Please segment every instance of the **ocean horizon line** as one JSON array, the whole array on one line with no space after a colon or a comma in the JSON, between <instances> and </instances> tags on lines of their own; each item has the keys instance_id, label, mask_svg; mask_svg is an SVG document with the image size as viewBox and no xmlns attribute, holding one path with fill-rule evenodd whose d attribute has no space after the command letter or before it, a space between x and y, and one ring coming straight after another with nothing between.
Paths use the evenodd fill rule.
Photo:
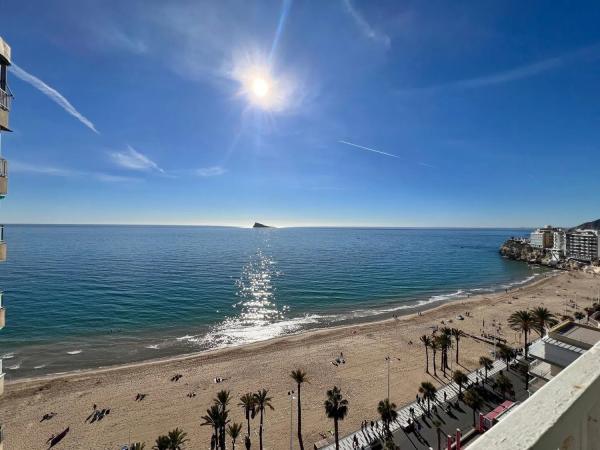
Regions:
<instances>
[{"instance_id":1,"label":"ocean horizon line","mask_svg":"<svg viewBox=\"0 0 600 450\"><path fill-rule=\"evenodd\" d=\"M535 229L537 226L447 226L397 226L375 225L286 225L282 226L276 225L270 225L260 229L264 230L267 229L355 229L392 230L396 229L401 230L466 230L528 230ZM153 223L38 223L16 222L6 222L1 225L8 226L39 226L74 227L78 226L119 227L168 227L211 228L221 228L252 229L253 226L218 224L185 224ZM567 225L563 228L570 228Z\"/></svg>"}]
</instances>

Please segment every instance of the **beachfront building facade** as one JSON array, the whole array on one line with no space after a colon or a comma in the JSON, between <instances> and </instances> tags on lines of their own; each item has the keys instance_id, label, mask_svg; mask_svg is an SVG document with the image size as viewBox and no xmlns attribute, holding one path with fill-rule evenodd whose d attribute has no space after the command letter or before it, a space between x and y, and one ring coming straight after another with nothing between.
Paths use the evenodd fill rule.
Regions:
<instances>
[{"instance_id":1,"label":"beachfront building facade","mask_svg":"<svg viewBox=\"0 0 600 450\"><path fill-rule=\"evenodd\" d=\"M553 248L554 240L554 232L558 230L549 225L545 227L537 229L530 234L530 243L531 247L541 249L549 249Z\"/></svg>"},{"instance_id":2,"label":"beachfront building facade","mask_svg":"<svg viewBox=\"0 0 600 450\"><path fill-rule=\"evenodd\" d=\"M13 96L8 85L8 68L11 63L11 50L9 45L0 36L0 133L10 132L9 123L9 115ZM0 135L0 199L4 198L8 191L8 164L2 155L2 138ZM5 261L7 253L7 247L4 238L4 226L0 224L0 262ZM0 328L3 328L5 324L5 309L2 300L2 293L0 290ZM0 396L4 391L4 379L5 375L2 369L2 362L0 358ZM3 448L3 433L2 424L0 424L0 450Z\"/></svg>"},{"instance_id":3,"label":"beachfront building facade","mask_svg":"<svg viewBox=\"0 0 600 450\"><path fill-rule=\"evenodd\" d=\"M562 229L558 229L553 232L553 245L551 251L553 258L559 260L566 256L566 231Z\"/></svg>"},{"instance_id":4,"label":"beachfront building facade","mask_svg":"<svg viewBox=\"0 0 600 450\"><path fill-rule=\"evenodd\" d=\"M595 261L600 259L600 247L599 243L600 237L598 230L585 230L577 229L566 233L566 256L576 260L588 262Z\"/></svg>"}]
</instances>

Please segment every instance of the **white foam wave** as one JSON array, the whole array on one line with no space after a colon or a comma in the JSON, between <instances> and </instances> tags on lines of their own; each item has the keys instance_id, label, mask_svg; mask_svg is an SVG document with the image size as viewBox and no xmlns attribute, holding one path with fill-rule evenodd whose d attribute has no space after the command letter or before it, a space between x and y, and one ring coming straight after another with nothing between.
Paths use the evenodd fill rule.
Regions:
<instances>
[{"instance_id":1,"label":"white foam wave","mask_svg":"<svg viewBox=\"0 0 600 450\"><path fill-rule=\"evenodd\" d=\"M450 293L434 295L428 298L383 308L366 308L339 314L309 314L299 317L269 322L267 318L249 320L238 317L229 318L214 327L207 334L187 335L176 338L179 343L183 341L203 348L220 348L252 343L299 332L309 327L314 328L319 326L394 313L403 310L409 310L425 306L434 303L455 300L486 292L495 292L500 288L504 289L510 287L526 284L540 275L536 274L509 284L486 288L460 289ZM159 346L149 346L146 348L154 348Z\"/></svg>"},{"instance_id":2,"label":"white foam wave","mask_svg":"<svg viewBox=\"0 0 600 450\"><path fill-rule=\"evenodd\" d=\"M195 338L195 336L190 335L186 335L181 337L176 338L177 341L189 341L191 339Z\"/></svg>"},{"instance_id":3,"label":"white foam wave","mask_svg":"<svg viewBox=\"0 0 600 450\"><path fill-rule=\"evenodd\" d=\"M10 359L14 358L15 354L15 353L10 352L12 353L7 353L2 355L1 358L1 359L5 360L6 359Z\"/></svg>"},{"instance_id":4,"label":"white foam wave","mask_svg":"<svg viewBox=\"0 0 600 450\"><path fill-rule=\"evenodd\" d=\"M44 364L42 365L35 366L32 368L37 369L41 369L46 367L46 364Z\"/></svg>"},{"instance_id":5,"label":"white foam wave","mask_svg":"<svg viewBox=\"0 0 600 450\"><path fill-rule=\"evenodd\" d=\"M155 345L148 345L144 348L151 349L159 349L159 345L157 344L153 344Z\"/></svg>"},{"instance_id":6,"label":"white foam wave","mask_svg":"<svg viewBox=\"0 0 600 450\"><path fill-rule=\"evenodd\" d=\"M82 353L82 350L74 350L72 351L67 351L66 353L70 355L76 355Z\"/></svg>"},{"instance_id":7,"label":"white foam wave","mask_svg":"<svg viewBox=\"0 0 600 450\"><path fill-rule=\"evenodd\" d=\"M7 369L10 370L16 370L20 369L21 365L20 361L19 363L16 364L11 366L7 366Z\"/></svg>"}]
</instances>

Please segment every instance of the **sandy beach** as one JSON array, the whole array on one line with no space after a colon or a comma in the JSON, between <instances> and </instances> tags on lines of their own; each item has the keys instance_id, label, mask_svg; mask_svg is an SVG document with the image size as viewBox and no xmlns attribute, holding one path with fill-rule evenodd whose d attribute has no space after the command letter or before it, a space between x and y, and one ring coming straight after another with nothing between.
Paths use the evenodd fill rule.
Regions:
<instances>
[{"instance_id":1,"label":"sandy beach","mask_svg":"<svg viewBox=\"0 0 600 450\"><path fill-rule=\"evenodd\" d=\"M600 285L600 277L582 272L563 272L507 292L477 296L440 305L424 312L374 322L314 331L238 347L175 358L98 370L7 383L0 404L0 420L4 424L5 448L13 450L45 449L49 437L69 427L69 433L55 449L116 449L129 442L142 441L151 449L157 436L177 427L189 433L188 449L210 449L210 429L199 424L217 391L224 389L230 390L235 400L231 406L231 419L244 424L243 412L236 404L241 394L267 388L272 397L275 410L267 412L265 426L265 449L289 448L290 401L286 392L295 387L289 376L291 369L302 368L307 371L311 381L302 388L304 438L307 449L334 428L323 412L325 391L335 385L340 386L349 403L349 415L341 424L341 436L358 428L362 420L376 418L376 403L386 396L386 355L391 356L391 398L398 406L413 399L420 381L429 380L439 385L443 380L424 373L425 353L418 336L431 333L432 327L446 325L462 329L465 333L480 336L484 320L490 334L494 320L501 329L501 335L512 345L519 345L520 336L506 326L506 318L516 310L542 305L559 315L575 312L566 302L576 299L579 309L590 305ZM489 354L491 346L466 336L460 343L460 364L464 370L475 369L480 355ZM93 405L110 409L110 414L99 422L87 423L86 419L93 411ZM253 448L258 448L257 419L252 422ZM336 367L331 363L342 351L346 362ZM52 419L41 421L44 414L56 412ZM180 381L170 381L174 374L182 374ZM137 393L146 394L145 400L136 401ZM217 385L215 377L226 379ZM459 314L466 315L464 320L456 319Z\"/></svg>"}]
</instances>

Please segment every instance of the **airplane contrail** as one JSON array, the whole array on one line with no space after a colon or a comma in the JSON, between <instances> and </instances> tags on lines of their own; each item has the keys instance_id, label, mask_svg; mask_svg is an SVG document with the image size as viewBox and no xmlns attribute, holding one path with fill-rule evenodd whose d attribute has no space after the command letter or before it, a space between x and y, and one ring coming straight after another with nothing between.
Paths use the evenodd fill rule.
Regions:
<instances>
[{"instance_id":1,"label":"airplane contrail","mask_svg":"<svg viewBox=\"0 0 600 450\"><path fill-rule=\"evenodd\" d=\"M342 140L337 141L341 143L358 148L376 153L377 153L392 157L399 159L404 159L396 155L388 153L378 150L360 145L346 141Z\"/></svg>"},{"instance_id":2,"label":"airplane contrail","mask_svg":"<svg viewBox=\"0 0 600 450\"><path fill-rule=\"evenodd\" d=\"M55 89L48 85L40 79L21 68L15 64L13 64L10 72L22 80L30 84L47 96L67 112L78 120L84 125L96 133L100 134L93 123L82 114L60 93Z\"/></svg>"}]
</instances>

